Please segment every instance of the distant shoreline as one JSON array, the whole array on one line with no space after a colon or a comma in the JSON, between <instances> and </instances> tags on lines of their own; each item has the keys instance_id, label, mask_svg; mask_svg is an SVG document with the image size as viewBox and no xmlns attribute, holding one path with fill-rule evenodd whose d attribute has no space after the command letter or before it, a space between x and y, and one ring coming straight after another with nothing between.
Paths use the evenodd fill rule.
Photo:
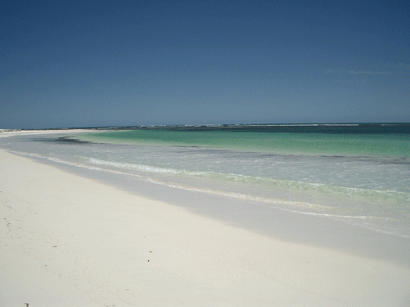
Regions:
<instances>
[{"instance_id":1,"label":"distant shoreline","mask_svg":"<svg viewBox=\"0 0 410 307\"><path fill-rule=\"evenodd\" d=\"M19 129L0 129L0 138L5 137L20 135L27 135L46 134L51 134L66 133L79 132L77 133L84 132L90 132L105 131L103 130L83 129L79 129L75 128L77 129L35 129L31 130Z\"/></svg>"},{"instance_id":2,"label":"distant shoreline","mask_svg":"<svg viewBox=\"0 0 410 307\"><path fill-rule=\"evenodd\" d=\"M232 131L285 132L301 132L300 129L303 128L303 132L322 133L343 133L337 129L343 129L344 133L410 133L410 122L400 122L396 123L302 123L254 124L212 124L190 125L156 125L148 126L144 125L134 126L118 126L96 127L51 128L39 129L0 129L0 134L5 133L48 133L53 132L57 133L72 132L89 132L104 131L127 130L163 130L186 131L217 131L228 130Z\"/></svg>"}]
</instances>

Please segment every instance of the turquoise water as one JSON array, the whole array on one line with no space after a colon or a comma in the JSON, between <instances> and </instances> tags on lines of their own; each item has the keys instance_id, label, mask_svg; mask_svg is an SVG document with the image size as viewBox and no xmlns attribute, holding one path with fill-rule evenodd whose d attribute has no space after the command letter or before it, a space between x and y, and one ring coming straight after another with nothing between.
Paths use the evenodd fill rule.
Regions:
<instances>
[{"instance_id":1,"label":"turquoise water","mask_svg":"<svg viewBox=\"0 0 410 307\"><path fill-rule=\"evenodd\" d=\"M251 202L256 206L269 207L344 221L364 228L399 236L410 237L410 125L373 125L317 126L252 126L230 127L182 127L108 131L93 133L57 136L51 135L42 137L28 136L0 139L0 146L13 151L79 167L139 177L154 182L180 189L200 191Z\"/></svg>"},{"instance_id":2,"label":"turquoise water","mask_svg":"<svg viewBox=\"0 0 410 307\"><path fill-rule=\"evenodd\" d=\"M408 134L341 134L307 133L251 132L225 131L184 131L162 130L135 130L131 131L116 131L83 135L80 139L90 141L123 144L132 144L172 146L194 146L246 151L272 152L282 154L332 155L369 156L408 158L410 151L410 143Z\"/></svg>"}]
</instances>

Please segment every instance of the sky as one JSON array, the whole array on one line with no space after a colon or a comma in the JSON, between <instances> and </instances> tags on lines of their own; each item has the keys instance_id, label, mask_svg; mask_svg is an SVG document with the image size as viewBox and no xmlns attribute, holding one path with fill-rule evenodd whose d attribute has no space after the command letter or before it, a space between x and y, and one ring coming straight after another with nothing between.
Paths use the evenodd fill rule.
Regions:
<instances>
[{"instance_id":1,"label":"sky","mask_svg":"<svg viewBox=\"0 0 410 307\"><path fill-rule=\"evenodd\" d=\"M405 122L410 122L410 5L408 1L332 1L241 1L182 1L70 0L34 1L4 0L0 2L0 128L24 129L113 126L285 123Z\"/></svg>"}]
</instances>

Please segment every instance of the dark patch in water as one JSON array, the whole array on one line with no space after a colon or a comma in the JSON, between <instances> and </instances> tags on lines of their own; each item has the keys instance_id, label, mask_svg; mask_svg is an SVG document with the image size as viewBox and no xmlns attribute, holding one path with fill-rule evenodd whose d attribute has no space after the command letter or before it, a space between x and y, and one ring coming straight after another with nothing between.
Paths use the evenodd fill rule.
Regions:
<instances>
[{"instance_id":1,"label":"dark patch in water","mask_svg":"<svg viewBox=\"0 0 410 307\"><path fill-rule=\"evenodd\" d=\"M44 142L54 142L64 144L92 144L92 142L79 140L80 139L74 139L70 137L66 136L67 137L60 137L56 139L54 138L41 138L33 139L33 141Z\"/></svg>"}]
</instances>

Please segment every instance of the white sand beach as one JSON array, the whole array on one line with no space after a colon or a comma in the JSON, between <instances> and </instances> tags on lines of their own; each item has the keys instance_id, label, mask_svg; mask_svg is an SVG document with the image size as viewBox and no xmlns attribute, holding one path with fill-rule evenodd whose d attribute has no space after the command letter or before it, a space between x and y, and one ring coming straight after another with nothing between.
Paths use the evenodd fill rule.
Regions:
<instances>
[{"instance_id":1,"label":"white sand beach","mask_svg":"<svg viewBox=\"0 0 410 307\"><path fill-rule=\"evenodd\" d=\"M30 130L8 129L0 129L0 138L21 135L30 135L57 134L66 133L70 130L70 133L82 133L91 132L95 133L101 131L105 131L101 129L48 129L40 130L42 129L36 130L34 129Z\"/></svg>"},{"instance_id":2,"label":"white sand beach","mask_svg":"<svg viewBox=\"0 0 410 307\"><path fill-rule=\"evenodd\" d=\"M370 259L331 249L288 242L230 225L221 221L195 214L181 207L131 194L111 186L0 150L0 306L23 306L27 302L30 307L67 306L410 306L410 268L385 260Z\"/></svg>"}]
</instances>

